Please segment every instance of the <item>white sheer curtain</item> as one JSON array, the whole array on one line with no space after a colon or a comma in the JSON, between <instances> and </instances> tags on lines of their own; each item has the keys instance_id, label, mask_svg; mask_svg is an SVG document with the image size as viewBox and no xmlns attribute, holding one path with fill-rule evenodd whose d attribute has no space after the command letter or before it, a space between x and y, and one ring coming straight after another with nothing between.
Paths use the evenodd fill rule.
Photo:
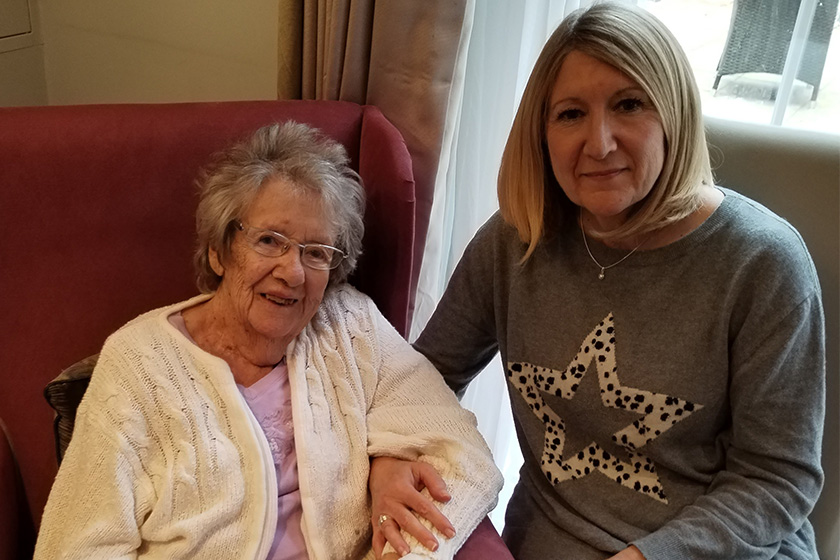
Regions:
<instances>
[{"instance_id":1,"label":"white sheer curtain","mask_svg":"<svg viewBox=\"0 0 840 560\"><path fill-rule=\"evenodd\" d=\"M481 0L473 3L472 30L462 47L467 49L459 69L464 79L455 82L448 112L444 144L437 175L430 225L420 278L411 337L416 338L426 324L466 246L479 226L497 209L496 180L500 158L515 111L533 65L547 37L565 15L575 9L591 4L593 0L522 0L516 3L505 0ZM522 457L515 435L505 381L498 357L471 384L461 403L476 414L479 425L505 478L505 486L491 518L498 530L503 527L504 510L517 479Z\"/></svg>"}]
</instances>

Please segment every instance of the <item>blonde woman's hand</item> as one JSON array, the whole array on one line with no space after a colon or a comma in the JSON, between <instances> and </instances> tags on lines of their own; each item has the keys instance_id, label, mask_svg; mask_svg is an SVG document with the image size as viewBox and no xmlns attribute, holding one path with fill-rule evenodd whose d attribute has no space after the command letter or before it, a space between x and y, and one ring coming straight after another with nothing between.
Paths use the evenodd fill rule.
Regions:
<instances>
[{"instance_id":1,"label":"blonde woman's hand","mask_svg":"<svg viewBox=\"0 0 840 560\"><path fill-rule=\"evenodd\" d=\"M450 499L445 483L434 468L425 463L401 460L387 457L372 458L369 484L372 500L371 506L373 535L373 546L376 556L380 556L387 540L399 554L407 554L410 550L399 530L404 530L413 536L429 550L436 550L438 545L436 537L417 519L417 515L427 520L444 535L455 536L454 527L427 496L420 493L423 488L427 488L431 497L440 502L446 502Z\"/></svg>"}]
</instances>

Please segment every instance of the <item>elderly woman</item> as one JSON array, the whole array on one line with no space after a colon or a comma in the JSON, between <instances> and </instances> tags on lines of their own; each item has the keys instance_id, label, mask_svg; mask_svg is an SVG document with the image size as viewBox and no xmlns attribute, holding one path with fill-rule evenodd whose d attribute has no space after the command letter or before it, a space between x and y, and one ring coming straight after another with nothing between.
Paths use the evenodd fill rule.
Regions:
<instances>
[{"instance_id":1,"label":"elderly woman","mask_svg":"<svg viewBox=\"0 0 840 560\"><path fill-rule=\"evenodd\" d=\"M696 84L684 53L665 26L641 8L601 2L564 20L544 47L525 90L502 158L498 188L501 212L486 223L468 247L437 310L415 346L437 366L454 389L461 390L500 350L524 461L507 513L503 537L516 559L817 559L809 514L821 490L820 450L824 411L824 331L821 295L814 267L801 237L788 223L755 202L713 183ZM426 498L390 481L406 465L379 458L372 469L373 511L394 517L381 530L390 541L399 542L398 527L424 532L401 520L429 505ZM417 467L434 488L434 474ZM442 526L441 516L433 512L426 517Z\"/></svg>"},{"instance_id":2,"label":"elderly woman","mask_svg":"<svg viewBox=\"0 0 840 560\"><path fill-rule=\"evenodd\" d=\"M456 529L433 553L414 543L416 557L450 558L494 503L502 480L474 423L428 361L411 348L379 313L371 300L344 283L360 255L363 227L364 193L342 147L298 123L268 126L226 151L204 176L197 216L199 285L204 295L144 314L107 339L78 414L76 429L46 507L34 558L305 559L372 558L368 483L369 457L386 455L433 464L445 480L452 499L440 506Z\"/></svg>"}]
</instances>

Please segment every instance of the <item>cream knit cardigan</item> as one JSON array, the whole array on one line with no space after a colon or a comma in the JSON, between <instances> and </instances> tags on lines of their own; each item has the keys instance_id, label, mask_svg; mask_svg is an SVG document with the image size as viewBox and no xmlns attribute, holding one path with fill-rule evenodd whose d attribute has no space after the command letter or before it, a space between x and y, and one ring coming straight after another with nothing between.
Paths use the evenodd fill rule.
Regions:
<instances>
[{"instance_id":1,"label":"cream knit cardigan","mask_svg":"<svg viewBox=\"0 0 840 560\"><path fill-rule=\"evenodd\" d=\"M267 441L236 386L226 362L197 348L169 323L167 316L208 298L203 296L142 315L113 334L106 342L79 411L74 434L45 509L35 559L265 559L275 531L277 510L275 473ZM445 479L453 500L439 506L455 527L458 535L449 541L437 533L440 549L432 554L410 538L413 557L450 558L494 504L502 481L471 414L463 409L431 364L406 343L365 295L346 285L329 289L315 317L289 347L287 357L303 513L302 528L311 560L372 558L368 485L369 457L385 455L430 462Z\"/></svg>"}]
</instances>

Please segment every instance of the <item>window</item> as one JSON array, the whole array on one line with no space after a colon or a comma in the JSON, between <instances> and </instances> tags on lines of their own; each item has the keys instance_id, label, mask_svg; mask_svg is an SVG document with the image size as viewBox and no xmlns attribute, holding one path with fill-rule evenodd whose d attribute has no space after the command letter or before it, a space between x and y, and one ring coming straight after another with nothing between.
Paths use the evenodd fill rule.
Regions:
<instances>
[{"instance_id":1,"label":"window","mask_svg":"<svg viewBox=\"0 0 840 560\"><path fill-rule=\"evenodd\" d=\"M704 113L716 117L840 133L840 42L835 31L838 27L838 0L639 0L639 4L666 23L683 46L693 67L703 99Z\"/></svg>"}]
</instances>

